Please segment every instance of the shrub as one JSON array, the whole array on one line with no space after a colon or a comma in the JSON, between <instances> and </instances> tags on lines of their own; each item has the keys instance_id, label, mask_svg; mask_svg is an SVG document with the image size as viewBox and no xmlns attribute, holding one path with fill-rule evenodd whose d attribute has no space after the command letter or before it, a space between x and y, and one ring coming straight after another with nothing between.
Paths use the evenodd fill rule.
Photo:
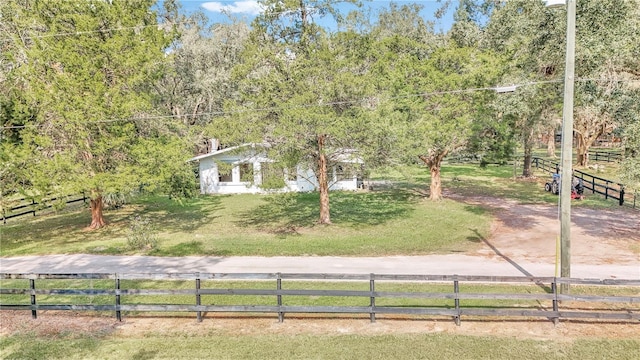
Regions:
<instances>
[{"instance_id":1,"label":"shrub","mask_svg":"<svg viewBox=\"0 0 640 360\"><path fill-rule=\"evenodd\" d=\"M128 247L133 250L151 250L157 248L157 240L151 221L148 217L135 216L132 221L127 238Z\"/></svg>"}]
</instances>

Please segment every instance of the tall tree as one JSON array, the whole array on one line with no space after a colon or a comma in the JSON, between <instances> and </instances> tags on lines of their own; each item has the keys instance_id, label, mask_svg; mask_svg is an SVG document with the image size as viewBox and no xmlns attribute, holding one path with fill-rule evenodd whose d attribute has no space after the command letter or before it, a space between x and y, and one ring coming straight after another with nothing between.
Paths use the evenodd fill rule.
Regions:
<instances>
[{"instance_id":1,"label":"tall tree","mask_svg":"<svg viewBox=\"0 0 640 360\"><path fill-rule=\"evenodd\" d=\"M459 47L454 43L436 50L426 58L421 58L411 53L397 52L398 37L386 51L387 77L394 80L384 106L380 108L380 117L391 119L397 124L391 128L397 133L398 142L394 144L405 157L407 161L421 160L429 169L431 176L430 199L437 200L442 198L441 164L445 156L467 146L472 132L472 125L481 113L481 105L494 94L482 89L495 83L499 66L498 60L491 54L465 47Z\"/></svg>"},{"instance_id":2,"label":"tall tree","mask_svg":"<svg viewBox=\"0 0 640 360\"><path fill-rule=\"evenodd\" d=\"M3 47L3 58L10 63L5 82L14 90L14 103L29 109L31 114L18 131L19 142L14 143L21 153L28 153L28 161L24 164L29 176L24 182L23 191L42 195L61 195L83 191L90 195L91 229L103 228L105 221L102 213L104 194L131 191L146 183L148 187L161 186L156 180L168 180L172 175L163 164L176 162L159 156L180 153L180 142L173 137L176 130L155 120L144 120L151 111L151 100L147 86L158 78L170 39L167 33L159 29L157 12L152 10L153 0L142 0L133 2L113 1L85 1L81 2L18 0L4 4L1 9L1 20L13 22L11 26L3 27L2 39L10 39L12 47ZM11 124L16 120L15 111L2 119L4 124Z\"/></svg>"},{"instance_id":3,"label":"tall tree","mask_svg":"<svg viewBox=\"0 0 640 360\"><path fill-rule=\"evenodd\" d=\"M266 12L255 21L251 41L243 55L245 62L236 69L236 78L240 82L241 110L235 104L231 109L237 114L235 128L241 127L243 131L234 133L238 142L250 140L269 143L269 154L284 167L297 164L308 165L313 171L318 182L319 198L319 224L331 224L329 197L330 180L328 174L331 165L352 154L355 144L361 144L360 137L366 135L367 125L360 100L366 97L368 86L365 80L366 69L363 65L366 44L359 35L349 32L332 36L312 21L314 15L337 14L330 1L265 1Z\"/></svg>"},{"instance_id":4,"label":"tall tree","mask_svg":"<svg viewBox=\"0 0 640 360\"><path fill-rule=\"evenodd\" d=\"M245 22L234 20L228 24L219 24L207 25L208 20L204 14L198 12L189 16L177 15L169 19L169 23L174 24L179 35L169 49L167 56L167 67L161 79L156 83L157 105L167 113L181 120L189 129L190 137L198 153L207 150L206 128L218 117L222 116L224 103L235 90L235 82L230 78L233 67L241 61L240 56L249 34L249 27Z\"/></svg>"},{"instance_id":5,"label":"tall tree","mask_svg":"<svg viewBox=\"0 0 640 360\"><path fill-rule=\"evenodd\" d=\"M631 189L640 190L640 115L640 108L639 110L636 101L636 107L635 118L625 126L623 135L626 148L625 149L625 156L621 167L622 173L621 177L623 182Z\"/></svg>"},{"instance_id":6,"label":"tall tree","mask_svg":"<svg viewBox=\"0 0 640 360\"><path fill-rule=\"evenodd\" d=\"M377 21L372 29L377 38L382 39L397 36L403 36L425 44L433 44L437 41L437 37L434 31L434 24L430 21L426 21L420 13L425 6L417 3L399 5L391 2L388 9L381 9L378 15Z\"/></svg>"},{"instance_id":7,"label":"tall tree","mask_svg":"<svg viewBox=\"0 0 640 360\"><path fill-rule=\"evenodd\" d=\"M638 61L633 49L638 47L636 38L640 37L640 1L634 0L624 1L602 0L598 1L584 0L577 2L576 39L576 71L577 75L575 121L577 160L578 166L586 166L588 162L588 151L601 135L610 133L627 121L622 117L629 113L624 111L623 107L627 106L626 98L633 95L633 90L629 88L629 81L640 79L640 74L633 71L634 66Z\"/></svg>"},{"instance_id":8,"label":"tall tree","mask_svg":"<svg viewBox=\"0 0 640 360\"><path fill-rule=\"evenodd\" d=\"M619 109L627 88L625 82L638 76L633 64L637 62L632 49L637 46L639 10L639 0L620 1L612 0L577 0L576 76L574 128L577 141L578 164L585 166L588 160L587 153L589 148L602 134L612 130L621 122ZM509 58L513 73L521 74L521 82L561 81L565 62L565 44L566 12L555 9L545 8L541 1L513 0L506 2L493 2L494 8L485 32L489 46ZM547 92L538 91L536 96L522 101L532 101L529 107L546 106L539 111L547 115L539 119L548 134L557 128L556 120L561 108L561 88L546 87ZM542 100L539 96L548 97L552 92L557 94L555 101ZM570 137L574 134L562 134Z\"/></svg>"},{"instance_id":9,"label":"tall tree","mask_svg":"<svg viewBox=\"0 0 640 360\"><path fill-rule=\"evenodd\" d=\"M522 176L527 177L532 175L531 164L532 152L539 136L554 134L558 126L557 120L560 107L558 102L561 98L561 89L560 82L564 60L564 21L560 13L544 7L543 2L519 0L503 3L493 2L492 12L484 31L484 44L498 53L506 59L507 69L499 83L506 84L529 84L517 88L518 94L503 95L496 98L494 105L499 112L513 118L514 131L520 142L525 155L523 163ZM556 136L550 136L553 142Z\"/></svg>"}]
</instances>

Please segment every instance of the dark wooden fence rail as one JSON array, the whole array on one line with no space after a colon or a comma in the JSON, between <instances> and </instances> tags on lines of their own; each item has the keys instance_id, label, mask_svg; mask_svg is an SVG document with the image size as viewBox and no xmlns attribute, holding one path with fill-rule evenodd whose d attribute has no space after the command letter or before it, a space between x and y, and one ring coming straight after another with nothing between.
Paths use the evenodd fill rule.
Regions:
<instances>
[{"instance_id":1,"label":"dark wooden fence rail","mask_svg":"<svg viewBox=\"0 0 640 360\"><path fill-rule=\"evenodd\" d=\"M574 175L582 180L586 190L590 190L594 193L604 195L605 199L611 198L618 201L619 205L624 205L625 201L625 190L622 184L598 177L583 172L578 170L574 170Z\"/></svg>"},{"instance_id":2,"label":"dark wooden fence rail","mask_svg":"<svg viewBox=\"0 0 640 360\"><path fill-rule=\"evenodd\" d=\"M623 158L622 152L618 151L601 151L592 150L588 151L589 159L594 161L613 162L620 162Z\"/></svg>"},{"instance_id":3,"label":"dark wooden fence rail","mask_svg":"<svg viewBox=\"0 0 640 360\"><path fill-rule=\"evenodd\" d=\"M12 218L32 214L36 217L36 212L53 207L51 203L60 199L55 197L53 198L47 198L45 204L34 202L36 200L24 198L14 200L19 204L17 205L6 209L2 208L1 214L3 223L6 224L6 220ZM85 202L89 198L82 194L77 195L69 195L61 198L64 199L65 205L82 201Z\"/></svg>"},{"instance_id":4,"label":"dark wooden fence rail","mask_svg":"<svg viewBox=\"0 0 640 360\"><path fill-rule=\"evenodd\" d=\"M558 292L560 284L631 288L630 294L640 294L640 279L589 279L542 277L429 275L351 274L243 273L159 273L125 274L88 273L76 274L22 274L0 273L0 280L28 279L29 288L10 288L0 285L0 310L30 310L34 319L40 310L61 310L112 311L120 322L124 311L147 312L195 312L200 322L204 312L267 313L277 314L281 323L286 313L317 313L368 314L374 323L377 314L450 316L459 326L462 316L519 317L537 317L553 319L554 323L560 319L581 318L627 320L640 320L640 296L603 296L596 294L562 294ZM207 295L228 296L265 296L271 298L270 305L260 304L202 304L202 297ZM44 304L38 303L38 296L77 296L75 295L112 297L112 304L91 304L71 302L51 305L49 298ZM367 305L312 305L296 303L301 297L311 298L328 297L363 298ZM443 292L399 291L378 291L379 284L402 284L444 285L452 290ZM163 295L163 299L173 299L177 296L193 296L191 304L161 303L142 303L138 300L126 301L129 296L150 296ZM429 299L452 301L447 305L392 305L378 305L378 301L387 299ZM83 281L86 286L71 288L39 288L37 282L52 279ZM305 289L301 282L320 282L330 288L334 285L348 283L350 288L361 289L369 285L367 290ZM497 284L507 283L527 286L526 293L500 293L495 290ZM113 280L113 288L95 289L92 285L92 280ZM171 285L177 281L193 282L193 289L159 286L158 282ZM465 286L473 283L486 285L487 292L465 291ZM128 288L121 286L124 280L148 281L144 286ZM247 284L256 284L256 281L273 282L273 288L246 288ZM469 300L489 301L488 305L468 304ZM205 287L212 281L227 287ZM239 286L227 280L241 280L245 286ZM592 306L566 306L575 302ZM18 301L23 294L29 298Z\"/></svg>"},{"instance_id":5,"label":"dark wooden fence rail","mask_svg":"<svg viewBox=\"0 0 640 360\"><path fill-rule=\"evenodd\" d=\"M556 173L559 167L559 163L549 160L537 157L532 157L532 166L534 166L537 168L550 173Z\"/></svg>"},{"instance_id":6,"label":"dark wooden fence rail","mask_svg":"<svg viewBox=\"0 0 640 360\"><path fill-rule=\"evenodd\" d=\"M637 208L640 204L637 204L637 196L636 192L629 194L626 193L624 185L619 183L592 175L579 170L574 170L574 176L583 180L585 190L590 190L592 194L601 194L607 199L612 199L618 201L619 205L626 205L633 208ZM539 169L552 173L555 173L559 163L537 157L532 157L532 165Z\"/></svg>"}]
</instances>

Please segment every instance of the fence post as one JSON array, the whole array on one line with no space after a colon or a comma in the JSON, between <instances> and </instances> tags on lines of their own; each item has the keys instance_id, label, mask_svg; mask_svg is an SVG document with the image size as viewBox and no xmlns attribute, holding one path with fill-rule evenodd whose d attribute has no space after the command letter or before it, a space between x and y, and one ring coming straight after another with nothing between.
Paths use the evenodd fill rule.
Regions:
<instances>
[{"instance_id":1,"label":"fence post","mask_svg":"<svg viewBox=\"0 0 640 360\"><path fill-rule=\"evenodd\" d=\"M454 299L456 314L454 317L455 323L458 326L460 326L461 319L460 318L460 310L459 289L459 282L457 279L457 275L454 275L454 287L455 299Z\"/></svg>"},{"instance_id":2,"label":"fence post","mask_svg":"<svg viewBox=\"0 0 640 360\"><path fill-rule=\"evenodd\" d=\"M200 272L196 273L196 306L200 306L201 304L201 296L200 291L201 285ZM197 320L198 322L202 322L202 313L201 311L197 311Z\"/></svg>"},{"instance_id":3,"label":"fence post","mask_svg":"<svg viewBox=\"0 0 640 360\"><path fill-rule=\"evenodd\" d=\"M625 193L624 186L625 185L619 184L620 185L619 200L619 204L621 207L624 203L624 197Z\"/></svg>"},{"instance_id":4,"label":"fence post","mask_svg":"<svg viewBox=\"0 0 640 360\"><path fill-rule=\"evenodd\" d=\"M277 272L277 289L278 293L277 298L277 304L279 308L279 310L281 310L282 305L282 296L280 292L282 289L281 283L282 281L281 277L281 273ZM281 324L284 320L284 312L280 311L278 313L278 319Z\"/></svg>"},{"instance_id":5,"label":"fence post","mask_svg":"<svg viewBox=\"0 0 640 360\"><path fill-rule=\"evenodd\" d=\"M558 313L558 316L553 317L553 321L554 325L557 325L559 321L558 304L558 295L556 279L554 276L554 279L551 285L553 296L552 305L554 313Z\"/></svg>"},{"instance_id":6,"label":"fence post","mask_svg":"<svg viewBox=\"0 0 640 360\"><path fill-rule=\"evenodd\" d=\"M373 323L376 321L375 308L375 293L374 295L375 289L375 284L374 275L372 272L370 275L370 294L371 292L370 299L370 322Z\"/></svg>"},{"instance_id":7,"label":"fence post","mask_svg":"<svg viewBox=\"0 0 640 360\"><path fill-rule=\"evenodd\" d=\"M120 280L118 274L115 274L116 279L115 280L115 292L116 296L115 297L115 301L116 317L118 321L122 321L121 313L120 308L121 303L120 294Z\"/></svg>"},{"instance_id":8,"label":"fence post","mask_svg":"<svg viewBox=\"0 0 640 360\"><path fill-rule=\"evenodd\" d=\"M36 301L35 284L35 279L31 279L29 280L30 286L30 301L32 308L32 317L33 319L37 319Z\"/></svg>"}]
</instances>

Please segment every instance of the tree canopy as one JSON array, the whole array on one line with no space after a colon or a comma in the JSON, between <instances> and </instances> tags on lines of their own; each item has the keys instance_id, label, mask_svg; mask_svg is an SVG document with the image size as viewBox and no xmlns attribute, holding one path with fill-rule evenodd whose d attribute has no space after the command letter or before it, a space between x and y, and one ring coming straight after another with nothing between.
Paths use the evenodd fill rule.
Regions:
<instances>
[{"instance_id":1,"label":"tree canopy","mask_svg":"<svg viewBox=\"0 0 640 360\"><path fill-rule=\"evenodd\" d=\"M15 0L0 2L0 175L2 196L19 192L38 199L81 191L91 195L92 229L103 226L102 208L105 195L156 190L183 197L193 191L193 172L186 160L207 150L204 140L215 136L227 144L262 143L280 168L302 165L311 169L318 180L320 223L330 224L329 192L331 169L349 156L364 160L367 167L392 164L422 163L431 174L430 199L441 199L440 167L444 157L459 151L475 152L486 161L501 161L512 156L518 141L525 154L523 176L531 176L531 158L536 141L546 135L551 155L560 118L565 54L566 11L546 8L541 0L459 0L452 25L446 32L435 31L433 22L423 19L421 4L391 4L371 18L359 10L360 0L260 0L263 10L250 25L241 21L211 24L203 14L184 15L175 0L105 1ZM578 0L576 57L575 134L579 165L586 166L588 149L605 132L622 138L625 147L624 180L637 187L640 152L639 106L640 60L640 0ZM515 93L495 95L496 85L518 85ZM350 14L340 13L338 3L357 5ZM454 2L444 0L436 18ZM322 25L326 17L338 24L335 28ZM350 171L364 171L358 165Z\"/></svg>"},{"instance_id":2,"label":"tree canopy","mask_svg":"<svg viewBox=\"0 0 640 360\"><path fill-rule=\"evenodd\" d=\"M153 1L120 2L92 1L82 2L25 0L4 3L0 9L3 22L2 36L9 44L3 47L2 58L5 65L3 77L3 148L7 154L15 154L13 168L24 192L41 198L83 191L91 196L92 219L90 228L101 228L105 223L102 215L103 195L113 193L127 193L142 187L161 187L185 175L185 170L175 164L184 163L181 141L175 134L180 131L169 122L160 123L148 116L153 115L151 85L160 77L171 33L159 29L157 12L152 11Z\"/></svg>"}]
</instances>

